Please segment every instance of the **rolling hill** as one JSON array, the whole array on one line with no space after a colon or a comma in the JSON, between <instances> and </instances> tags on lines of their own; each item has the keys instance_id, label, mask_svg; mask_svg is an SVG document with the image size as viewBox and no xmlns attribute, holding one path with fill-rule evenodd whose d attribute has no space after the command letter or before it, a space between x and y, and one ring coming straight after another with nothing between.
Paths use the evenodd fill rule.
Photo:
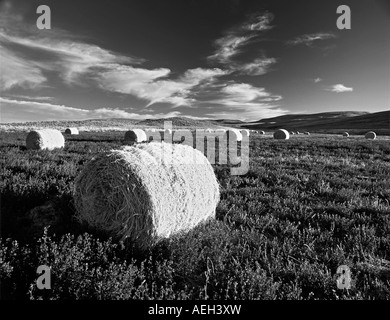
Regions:
<instances>
[{"instance_id":1,"label":"rolling hill","mask_svg":"<svg viewBox=\"0 0 390 320\"><path fill-rule=\"evenodd\" d=\"M249 122L241 125L241 127L252 129L275 130L273 129L284 128L288 130L305 130L319 132L325 132L345 130L378 130L383 133L390 134L390 111L386 111L374 113L362 112L331 112L312 114L298 114L286 115L272 118L264 119L254 122Z\"/></svg>"},{"instance_id":2,"label":"rolling hill","mask_svg":"<svg viewBox=\"0 0 390 320\"><path fill-rule=\"evenodd\" d=\"M204 120L181 117L176 117L160 119L150 119L140 120L115 118L107 119L97 119L73 121L49 121L18 123L0 124L0 130L11 131L27 131L32 129L47 128L55 128L62 130L68 127L77 127L81 131L124 131L133 128L156 127L163 128L165 121L172 121L173 128L181 127L186 128L227 127L234 127L251 129L272 130L283 128L294 131L308 131L322 133L336 133L347 130L351 133L360 134L369 130L374 130L379 134L390 135L390 111L386 111L374 113L362 112L348 111L346 112L329 112L313 114L293 114L259 120L252 122L244 122L237 120L229 120L225 119L213 120Z\"/></svg>"}]
</instances>

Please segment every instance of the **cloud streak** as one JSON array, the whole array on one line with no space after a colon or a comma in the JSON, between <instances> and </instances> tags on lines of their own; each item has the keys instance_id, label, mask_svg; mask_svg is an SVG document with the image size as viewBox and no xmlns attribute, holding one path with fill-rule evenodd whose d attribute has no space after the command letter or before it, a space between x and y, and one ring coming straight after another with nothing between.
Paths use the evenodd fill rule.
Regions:
<instances>
[{"instance_id":1,"label":"cloud streak","mask_svg":"<svg viewBox=\"0 0 390 320\"><path fill-rule=\"evenodd\" d=\"M267 58L263 57L265 58L259 58L254 60L254 61L247 63L240 64L235 67L236 71L237 71L242 74L254 76L263 75L267 73L272 65L273 65L278 61L274 58Z\"/></svg>"},{"instance_id":2,"label":"cloud streak","mask_svg":"<svg viewBox=\"0 0 390 320\"><path fill-rule=\"evenodd\" d=\"M128 118L141 120L147 118L157 119L167 117L179 116L180 112L177 111L163 114L159 113L147 114L129 112L125 110L117 108L99 108L91 110L80 108L76 108L63 105L42 102L19 100L0 97L1 109L1 122L5 123L25 121L65 120L81 120L101 118Z\"/></svg>"},{"instance_id":3,"label":"cloud streak","mask_svg":"<svg viewBox=\"0 0 390 320\"><path fill-rule=\"evenodd\" d=\"M242 52L242 48L246 45L249 44L252 39L256 37L262 32L270 29L273 27L270 24L273 19L273 15L270 13L266 13L262 14L258 14L251 17L245 22L237 27L231 29L226 32L224 36L216 40L214 44L216 48L214 54L208 57L209 61L214 62L218 62L224 64L230 63L232 58Z\"/></svg>"},{"instance_id":4,"label":"cloud streak","mask_svg":"<svg viewBox=\"0 0 390 320\"><path fill-rule=\"evenodd\" d=\"M40 68L35 64L27 61L21 58L0 44L1 57L0 70L0 90L8 90L14 87L19 86L25 88L35 88L39 86L46 81L46 77L43 74Z\"/></svg>"},{"instance_id":5,"label":"cloud streak","mask_svg":"<svg viewBox=\"0 0 390 320\"><path fill-rule=\"evenodd\" d=\"M148 70L139 68L135 68L127 66L116 65L111 67L107 70L102 72L96 77L100 87L110 91L133 95L148 101L147 107L156 103L171 103L174 107L183 106L190 106L196 100L190 99L191 90L200 85L212 82L215 78L226 74L226 72L218 68L212 69L197 68L187 70L183 75L176 79L161 79L170 75L170 70L165 68L152 70Z\"/></svg>"},{"instance_id":6,"label":"cloud streak","mask_svg":"<svg viewBox=\"0 0 390 320\"><path fill-rule=\"evenodd\" d=\"M256 87L246 83L230 83L219 88L219 93L213 98L203 101L203 103L213 105L216 111L206 114L209 116L216 118L237 119L247 121L259 120L259 119L267 117L279 116L287 113L287 111L280 108L280 107L277 103L283 98L279 95L273 95L261 87Z\"/></svg>"},{"instance_id":7,"label":"cloud streak","mask_svg":"<svg viewBox=\"0 0 390 320\"><path fill-rule=\"evenodd\" d=\"M351 87L347 87L342 84L336 84L324 89L327 91L335 92L337 93L352 92L353 90L353 88Z\"/></svg>"},{"instance_id":8,"label":"cloud streak","mask_svg":"<svg viewBox=\"0 0 390 320\"><path fill-rule=\"evenodd\" d=\"M312 46L313 42L320 40L324 40L329 39L336 38L336 35L331 33L315 33L311 34L307 34L299 36L292 40L288 41L287 42L288 45L298 45L302 44L308 46Z\"/></svg>"}]
</instances>

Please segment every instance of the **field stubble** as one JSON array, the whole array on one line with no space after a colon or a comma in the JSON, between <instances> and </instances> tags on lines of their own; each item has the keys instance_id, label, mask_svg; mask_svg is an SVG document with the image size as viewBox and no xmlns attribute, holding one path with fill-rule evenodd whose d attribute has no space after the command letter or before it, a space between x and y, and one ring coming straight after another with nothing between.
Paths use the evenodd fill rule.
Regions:
<instances>
[{"instance_id":1,"label":"field stubble","mask_svg":"<svg viewBox=\"0 0 390 320\"><path fill-rule=\"evenodd\" d=\"M231 176L229 165L212 165L221 187L221 200L217 209L217 219L190 232L161 242L144 254L117 243L79 223L75 219L72 193L74 180L84 163L98 152L121 146L123 133L82 133L78 136L66 138L66 148L53 151L27 151L24 146L25 132L2 133L0 134L1 188L1 216L0 277L3 297L26 299L297 299L390 299L390 148L389 139L381 137L374 141L368 141L361 137L344 138L326 135L296 136L287 141L275 141L269 136L251 135L250 140L250 170L245 176ZM52 290L43 292L35 288L36 269L39 264L51 265L53 279ZM348 265L352 272L352 287L348 292L336 288L336 268L343 264Z\"/></svg>"}]
</instances>

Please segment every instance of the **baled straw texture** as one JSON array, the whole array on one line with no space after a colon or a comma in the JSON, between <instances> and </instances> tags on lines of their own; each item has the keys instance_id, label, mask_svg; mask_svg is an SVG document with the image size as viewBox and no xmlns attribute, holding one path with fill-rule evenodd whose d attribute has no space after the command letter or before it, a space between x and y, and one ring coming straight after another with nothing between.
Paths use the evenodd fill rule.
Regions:
<instances>
[{"instance_id":1,"label":"baled straw texture","mask_svg":"<svg viewBox=\"0 0 390 320\"><path fill-rule=\"evenodd\" d=\"M226 134L228 139L234 141L242 141L242 135L239 129L231 128L224 133Z\"/></svg>"},{"instance_id":2,"label":"baled straw texture","mask_svg":"<svg viewBox=\"0 0 390 320\"><path fill-rule=\"evenodd\" d=\"M290 138L289 132L287 130L283 129L278 129L280 130L275 131L273 136L274 138L275 139L286 140Z\"/></svg>"},{"instance_id":3,"label":"baled straw texture","mask_svg":"<svg viewBox=\"0 0 390 320\"><path fill-rule=\"evenodd\" d=\"M376 133L372 131L370 131L366 133L365 136L366 139L370 139L372 140L376 139Z\"/></svg>"},{"instance_id":4,"label":"baled straw texture","mask_svg":"<svg viewBox=\"0 0 390 320\"><path fill-rule=\"evenodd\" d=\"M248 137L250 135L250 131L246 129L242 129L244 130L240 130L241 134L246 133Z\"/></svg>"},{"instance_id":5,"label":"baled straw texture","mask_svg":"<svg viewBox=\"0 0 390 320\"><path fill-rule=\"evenodd\" d=\"M140 129L134 129L126 132L124 138L124 142L130 144L143 142L147 140L147 136L144 130Z\"/></svg>"},{"instance_id":6,"label":"baled straw texture","mask_svg":"<svg viewBox=\"0 0 390 320\"><path fill-rule=\"evenodd\" d=\"M219 185L212 167L206 158L201 152L186 145L152 142L102 153L87 164L75 181L74 199L79 219L86 222L92 227L106 232L118 239L129 241L141 249L145 249L159 240L191 229L202 222L215 217L215 212L220 196Z\"/></svg>"},{"instance_id":7,"label":"baled straw texture","mask_svg":"<svg viewBox=\"0 0 390 320\"><path fill-rule=\"evenodd\" d=\"M65 130L65 134L77 135L79 134L79 130L76 128L68 128Z\"/></svg>"},{"instance_id":8,"label":"baled straw texture","mask_svg":"<svg viewBox=\"0 0 390 320\"><path fill-rule=\"evenodd\" d=\"M55 129L42 129L29 132L26 138L26 148L30 150L30 149L37 150L44 150L42 149L52 150L56 148L63 148L65 145L65 141L64 137L60 131Z\"/></svg>"},{"instance_id":9,"label":"baled straw texture","mask_svg":"<svg viewBox=\"0 0 390 320\"><path fill-rule=\"evenodd\" d=\"M349 137L349 133L348 132L344 132L343 135L345 137Z\"/></svg>"}]
</instances>

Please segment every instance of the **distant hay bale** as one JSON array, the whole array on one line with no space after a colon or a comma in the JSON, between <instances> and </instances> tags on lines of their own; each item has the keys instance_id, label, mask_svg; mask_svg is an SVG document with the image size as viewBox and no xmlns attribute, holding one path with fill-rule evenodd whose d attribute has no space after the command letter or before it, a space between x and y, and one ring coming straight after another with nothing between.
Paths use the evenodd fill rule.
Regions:
<instances>
[{"instance_id":1,"label":"distant hay bale","mask_svg":"<svg viewBox=\"0 0 390 320\"><path fill-rule=\"evenodd\" d=\"M298 130L296 133L297 134L299 134L297 135L301 134Z\"/></svg>"},{"instance_id":2,"label":"distant hay bale","mask_svg":"<svg viewBox=\"0 0 390 320\"><path fill-rule=\"evenodd\" d=\"M376 133L372 131L370 131L365 134L365 138L368 139L375 140L376 138Z\"/></svg>"},{"instance_id":3,"label":"distant hay bale","mask_svg":"<svg viewBox=\"0 0 390 320\"><path fill-rule=\"evenodd\" d=\"M144 130L140 129L134 129L125 132L124 141L124 143L129 144L131 144L143 142L147 140L147 136Z\"/></svg>"},{"instance_id":4,"label":"distant hay bale","mask_svg":"<svg viewBox=\"0 0 390 320\"><path fill-rule=\"evenodd\" d=\"M304 132L305 135L310 135L310 132L306 132L308 131Z\"/></svg>"},{"instance_id":5,"label":"distant hay bale","mask_svg":"<svg viewBox=\"0 0 390 320\"><path fill-rule=\"evenodd\" d=\"M266 133L263 131L259 131L259 134L264 135Z\"/></svg>"},{"instance_id":6,"label":"distant hay bale","mask_svg":"<svg viewBox=\"0 0 390 320\"><path fill-rule=\"evenodd\" d=\"M79 130L76 128L68 128L65 130L65 134L76 135L80 134L79 133Z\"/></svg>"},{"instance_id":7,"label":"distant hay bale","mask_svg":"<svg viewBox=\"0 0 390 320\"><path fill-rule=\"evenodd\" d=\"M246 129L242 129L241 131L240 129L241 134L246 133L247 137L248 136L250 135L250 131Z\"/></svg>"},{"instance_id":8,"label":"distant hay bale","mask_svg":"<svg viewBox=\"0 0 390 320\"><path fill-rule=\"evenodd\" d=\"M345 137L349 137L349 133L348 132L344 132L343 135Z\"/></svg>"},{"instance_id":9,"label":"distant hay bale","mask_svg":"<svg viewBox=\"0 0 390 320\"><path fill-rule=\"evenodd\" d=\"M274 138L275 139L286 140L290 138L289 132L287 130L283 129L278 129L280 130L275 131L273 136Z\"/></svg>"},{"instance_id":10,"label":"distant hay bale","mask_svg":"<svg viewBox=\"0 0 390 320\"><path fill-rule=\"evenodd\" d=\"M232 128L231 128L225 132L225 134L229 140L236 141L242 141L242 135L240 131L240 130Z\"/></svg>"},{"instance_id":11,"label":"distant hay bale","mask_svg":"<svg viewBox=\"0 0 390 320\"><path fill-rule=\"evenodd\" d=\"M169 141L171 136L173 135L173 130L169 129L165 129L163 132L162 136L162 140L164 140Z\"/></svg>"},{"instance_id":12,"label":"distant hay bale","mask_svg":"<svg viewBox=\"0 0 390 320\"><path fill-rule=\"evenodd\" d=\"M52 150L56 148L63 148L65 145L65 141L64 137L60 131L55 129L43 129L39 130L30 131L26 138L26 148L29 150L44 150L42 149Z\"/></svg>"},{"instance_id":13,"label":"distant hay bale","mask_svg":"<svg viewBox=\"0 0 390 320\"><path fill-rule=\"evenodd\" d=\"M215 130L209 128L204 131L207 133L213 133L214 131Z\"/></svg>"},{"instance_id":14,"label":"distant hay bale","mask_svg":"<svg viewBox=\"0 0 390 320\"><path fill-rule=\"evenodd\" d=\"M180 233L188 231L200 223L214 218L220 195L219 185L212 167L206 157L199 151L187 145L153 142L101 153L87 163L75 180L74 199L78 219L87 223L97 230L103 231L117 239L129 241L141 249L145 249L159 240Z\"/></svg>"},{"instance_id":15,"label":"distant hay bale","mask_svg":"<svg viewBox=\"0 0 390 320\"><path fill-rule=\"evenodd\" d=\"M296 134L292 131L289 133L292 135Z\"/></svg>"}]
</instances>

